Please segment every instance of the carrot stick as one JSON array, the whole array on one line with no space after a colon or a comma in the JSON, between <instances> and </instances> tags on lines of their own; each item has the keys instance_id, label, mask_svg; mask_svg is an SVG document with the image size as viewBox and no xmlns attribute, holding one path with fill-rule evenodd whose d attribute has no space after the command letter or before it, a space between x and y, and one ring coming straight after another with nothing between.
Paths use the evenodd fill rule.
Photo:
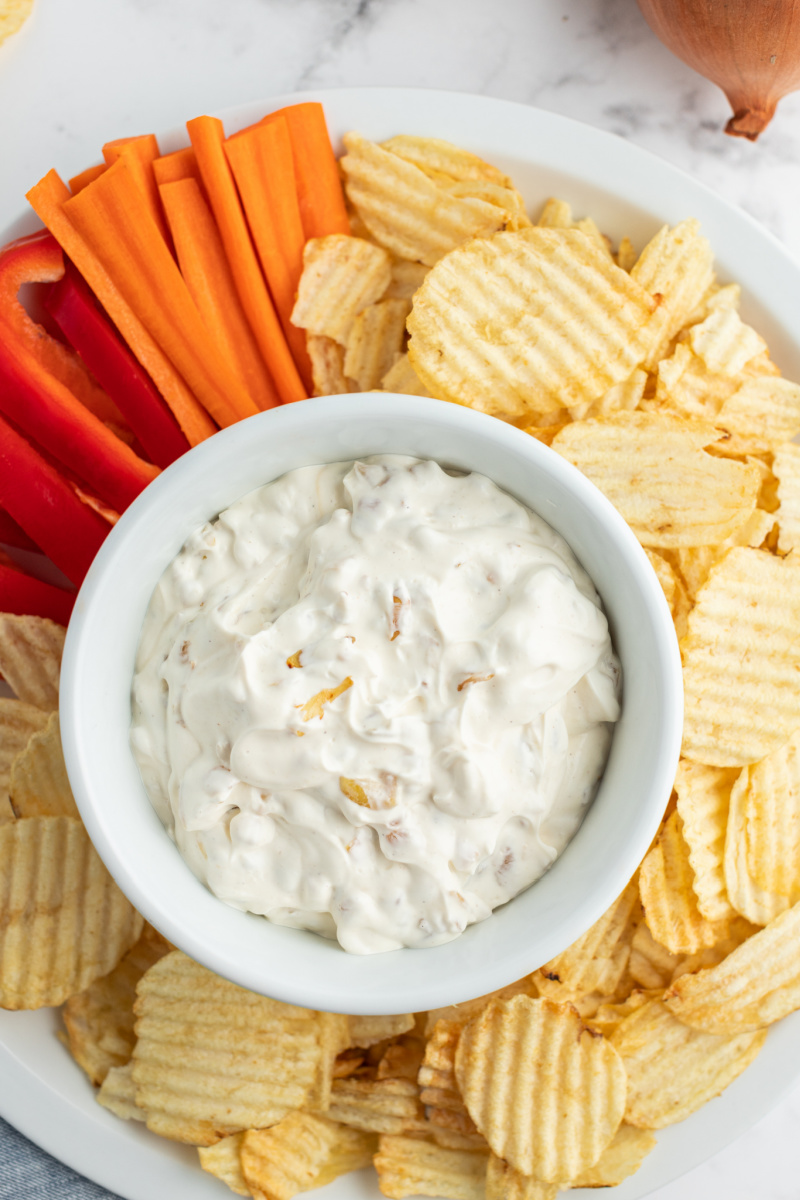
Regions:
<instances>
[{"instance_id":1,"label":"carrot stick","mask_svg":"<svg viewBox=\"0 0 800 1200\"><path fill-rule=\"evenodd\" d=\"M225 141L225 151L235 179L264 274L287 341L307 389L311 390L313 383L310 361L307 354L305 332L292 324L291 316L303 267L304 235L298 200L291 145L286 120L280 119L266 125L258 123L239 137Z\"/></svg>"},{"instance_id":2,"label":"carrot stick","mask_svg":"<svg viewBox=\"0 0 800 1200\"><path fill-rule=\"evenodd\" d=\"M135 137L117 139L106 143L102 148L105 161L110 167L121 158L126 160L129 169L147 202L150 212L167 244L169 245L169 235L164 216L161 210L157 186L152 163L162 155L155 135L149 134Z\"/></svg>"},{"instance_id":3,"label":"carrot stick","mask_svg":"<svg viewBox=\"0 0 800 1200\"><path fill-rule=\"evenodd\" d=\"M217 119L204 116L188 122L187 127L242 304L281 401L285 403L305 398L307 394L285 339L273 306L255 253L223 147L224 133L222 123Z\"/></svg>"},{"instance_id":4,"label":"carrot stick","mask_svg":"<svg viewBox=\"0 0 800 1200\"><path fill-rule=\"evenodd\" d=\"M108 164L102 163L91 166L68 180L71 193L76 194L106 170Z\"/></svg>"},{"instance_id":5,"label":"carrot stick","mask_svg":"<svg viewBox=\"0 0 800 1200\"><path fill-rule=\"evenodd\" d=\"M322 105L316 102L307 102L283 108L264 117L262 122L267 125L283 117L287 122L292 148L300 208L306 239L326 236L333 233L350 234L350 227L337 165L327 128Z\"/></svg>"},{"instance_id":6,"label":"carrot stick","mask_svg":"<svg viewBox=\"0 0 800 1200\"><path fill-rule=\"evenodd\" d=\"M153 172L158 186L189 178L194 178L202 188L202 180L194 149L190 146L160 157L153 162Z\"/></svg>"},{"instance_id":7,"label":"carrot stick","mask_svg":"<svg viewBox=\"0 0 800 1200\"><path fill-rule=\"evenodd\" d=\"M112 167L84 190L64 203L64 212L104 265L116 286L215 420L224 427L259 411L252 398L226 362L215 333L205 325L143 197L128 160L123 154Z\"/></svg>"},{"instance_id":8,"label":"carrot stick","mask_svg":"<svg viewBox=\"0 0 800 1200\"><path fill-rule=\"evenodd\" d=\"M275 406L279 401L241 304L216 223L195 179L185 178L159 186L161 199L172 233L181 273L207 327L219 337L225 356L240 376L257 405L262 410Z\"/></svg>"},{"instance_id":9,"label":"carrot stick","mask_svg":"<svg viewBox=\"0 0 800 1200\"><path fill-rule=\"evenodd\" d=\"M70 193L55 171L51 170L26 196L39 217L50 230L85 279L124 339L172 411L191 445L196 445L216 432L217 427L168 358L123 297L98 258L72 224L63 207Z\"/></svg>"}]
</instances>

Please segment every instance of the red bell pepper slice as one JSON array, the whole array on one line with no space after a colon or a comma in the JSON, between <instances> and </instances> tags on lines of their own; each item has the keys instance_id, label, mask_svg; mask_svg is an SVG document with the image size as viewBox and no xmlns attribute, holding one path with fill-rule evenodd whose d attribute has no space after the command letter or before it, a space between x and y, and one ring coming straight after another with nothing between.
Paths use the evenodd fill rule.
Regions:
<instances>
[{"instance_id":1,"label":"red bell pepper slice","mask_svg":"<svg viewBox=\"0 0 800 1200\"><path fill-rule=\"evenodd\" d=\"M4 509L0 508L0 543L20 549L32 551L39 550L35 543Z\"/></svg>"},{"instance_id":2,"label":"red bell pepper slice","mask_svg":"<svg viewBox=\"0 0 800 1200\"><path fill-rule=\"evenodd\" d=\"M69 261L66 272L50 289L44 305L79 355L120 409L150 459L160 467L165 467L189 449L189 443L168 407L145 372L100 311L88 286Z\"/></svg>"},{"instance_id":3,"label":"red bell pepper slice","mask_svg":"<svg viewBox=\"0 0 800 1200\"><path fill-rule=\"evenodd\" d=\"M0 561L0 611L21 615L31 615L51 619L62 625L67 626L75 602L76 594L46 583Z\"/></svg>"},{"instance_id":4,"label":"red bell pepper slice","mask_svg":"<svg viewBox=\"0 0 800 1200\"><path fill-rule=\"evenodd\" d=\"M0 504L75 585L79 586L109 529L108 524L78 498L66 480L6 421L0 416Z\"/></svg>"}]
</instances>

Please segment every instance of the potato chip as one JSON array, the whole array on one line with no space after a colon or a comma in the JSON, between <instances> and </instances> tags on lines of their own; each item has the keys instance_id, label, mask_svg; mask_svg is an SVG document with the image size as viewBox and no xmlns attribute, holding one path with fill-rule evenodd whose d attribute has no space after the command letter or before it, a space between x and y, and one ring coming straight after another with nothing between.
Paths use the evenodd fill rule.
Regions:
<instances>
[{"instance_id":1,"label":"potato chip","mask_svg":"<svg viewBox=\"0 0 800 1200\"><path fill-rule=\"evenodd\" d=\"M308 334L305 342L311 364L314 396L321 396L347 394L355 390L353 383L344 376L344 347L330 338L318 335Z\"/></svg>"},{"instance_id":2,"label":"potato chip","mask_svg":"<svg viewBox=\"0 0 800 1200\"><path fill-rule=\"evenodd\" d=\"M741 799L746 845L746 858L748 873L755 883L766 891L787 897L793 903L800 899L800 730L783 746L759 762L745 769L746 781Z\"/></svg>"},{"instance_id":3,"label":"potato chip","mask_svg":"<svg viewBox=\"0 0 800 1200\"><path fill-rule=\"evenodd\" d=\"M645 246L629 276L658 300L658 310L648 329L648 352L644 364L650 371L666 353L671 341L692 317L714 280L712 251L709 242L699 234L699 221L691 219L682 222L671 230L667 225Z\"/></svg>"},{"instance_id":4,"label":"potato chip","mask_svg":"<svg viewBox=\"0 0 800 1200\"><path fill-rule=\"evenodd\" d=\"M774 525L774 515L756 507L745 523L733 534L717 545L679 547L673 552L674 558L680 577L685 584L690 601L694 601L699 590L706 581L712 567L724 557L728 550L734 546L748 546L758 549L764 542Z\"/></svg>"},{"instance_id":5,"label":"potato chip","mask_svg":"<svg viewBox=\"0 0 800 1200\"><path fill-rule=\"evenodd\" d=\"M625 1072L618 1055L608 1041L587 1029L571 1006L519 996L509 1001L493 1001L463 1029L456 1052L456 1078L468 1112L495 1154L523 1173L548 1183L567 1180L595 1162L613 1137L621 1121L625 1104Z\"/></svg>"},{"instance_id":6,"label":"potato chip","mask_svg":"<svg viewBox=\"0 0 800 1200\"><path fill-rule=\"evenodd\" d=\"M689 344L678 341L671 356L663 359L658 363L655 398L643 404L643 408L650 411L669 410L686 417L713 422L726 399L735 394L741 383L740 379L711 371L700 357L694 354Z\"/></svg>"},{"instance_id":7,"label":"potato chip","mask_svg":"<svg viewBox=\"0 0 800 1200\"><path fill-rule=\"evenodd\" d=\"M407 353L403 353L396 360L394 364L383 378L381 382L382 389L387 392L423 396L427 397L431 395L419 379L409 361Z\"/></svg>"},{"instance_id":8,"label":"potato chip","mask_svg":"<svg viewBox=\"0 0 800 1200\"><path fill-rule=\"evenodd\" d=\"M347 340L343 369L346 378L354 380L358 390L365 391L377 388L403 350L406 320L411 308L410 301L403 299L384 299L363 309L356 317Z\"/></svg>"},{"instance_id":9,"label":"potato chip","mask_svg":"<svg viewBox=\"0 0 800 1200\"><path fill-rule=\"evenodd\" d=\"M640 1129L623 1122L613 1139L594 1165L584 1170L569 1183L572 1188L606 1187L617 1186L639 1169L644 1159L655 1147L657 1143L656 1138L646 1130Z\"/></svg>"},{"instance_id":10,"label":"potato chip","mask_svg":"<svg viewBox=\"0 0 800 1200\"><path fill-rule=\"evenodd\" d=\"M773 472L778 481L777 493L779 502L777 517L779 528L778 550L784 554L800 546L800 446L792 444L780 445L775 452L773 464Z\"/></svg>"},{"instance_id":11,"label":"potato chip","mask_svg":"<svg viewBox=\"0 0 800 1200\"><path fill-rule=\"evenodd\" d=\"M635 982L645 989L662 989L669 985L676 967L683 961L683 957L668 950L653 938L645 919L637 927L633 937L629 962L629 970Z\"/></svg>"},{"instance_id":12,"label":"potato chip","mask_svg":"<svg viewBox=\"0 0 800 1200\"><path fill-rule=\"evenodd\" d=\"M508 1000L517 995L537 997L539 993L533 974L495 991L465 1002L429 1011L425 1020L424 1035L430 1037L439 1020L456 1021L462 1025L483 1011L492 999Z\"/></svg>"},{"instance_id":13,"label":"potato chip","mask_svg":"<svg viewBox=\"0 0 800 1200\"><path fill-rule=\"evenodd\" d=\"M31 818L0 826L0 1008L27 1009L58 1005L113 969L138 938L144 922L117 887L100 860L79 820L63 816Z\"/></svg>"},{"instance_id":14,"label":"potato chip","mask_svg":"<svg viewBox=\"0 0 800 1200\"><path fill-rule=\"evenodd\" d=\"M607 257L612 258L609 241L600 231L593 219L589 217L576 221L573 217L571 205L565 201L551 197L546 203L536 223L540 227L544 228L578 230L593 242Z\"/></svg>"},{"instance_id":15,"label":"potato chip","mask_svg":"<svg viewBox=\"0 0 800 1200\"><path fill-rule=\"evenodd\" d=\"M625 271L630 272L638 259L638 255L629 237L623 236L620 241L617 253L616 260L619 267Z\"/></svg>"},{"instance_id":16,"label":"potato chip","mask_svg":"<svg viewBox=\"0 0 800 1200\"><path fill-rule=\"evenodd\" d=\"M665 557L650 549L646 549L646 554L656 574L670 609L678 640L685 635L691 603L682 578L672 565Z\"/></svg>"},{"instance_id":17,"label":"potato chip","mask_svg":"<svg viewBox=\"0 0 800 1200\"><path fill-rule=\"evenodd\" d=\"M629 1124L648 1129L658 1129L682 1120L723 1091L754 1059L763 1045L767 1031L722 1037L690 1028L675 1017L661 1000L653 999L626 1018L611 1036L611 1041L622 1058L628 1079L625 1119Z\"/></svg>"},{"instance_id":18,"label":"potato chip","mask_svg":"<svg viewBox=\"0 0 800 1200\"><path fill-rule=\"evenodd\" d=\"M398 1014L396 1015L372 1016L349 1015L347 1019L349 1032L349 1045L356 1047L369 1047L386 1039L400 1036L414 1029L415 1021L413 1014Z\"/></svg>"},{"instance_id":19,"label":"potato chip","mask_svg":"<svg viewBox=\"0 0 800 1200\"><path fill-rule=\"evenodd\" d=\"M145 1121L147 1115L136 1103L136 1086L133 1079L131 1062L123 1066L113 1067L109 1070L96 1096L97 1102L123 1120Z\"/></svg>"},{"instance_id":20,"label":"potato chip","mask_svg":"<svg viewBox=\"0 0 800 1200\"><path fill-rule=\"evenodd\" d=\"M573 407L568 410L570 419L577 421L589 418L601 418L619 411L632 411L637 408L643 397L648 377L645 371L636 369L627 380L613 386L597 400Z\"/></svg>"},{"instance_id":21,"label":"potato chip","mask_svg":"<svg viewBox=\"0 0 800 1200\"><path fill-rule=\"evenodd\" d=\"M507 217L503 210L479 198L454 196L417 165L351 131L344 136L346 153L340 160L348 199L376 241L397 256L433 265L444 255L469 239L487 236L504 227Z\"/></svg>"},{"instance_id":22,"label":"potato chip","mask_svg":"<svg viewBox=\"0 0 800 1200\"><path fill-rule=\"evenodd\" d=\"M540 994L557 1001L570 1001L587 993L596 992L608 994L614 991L628 963L638 904L638 886L635 876L614 903L585 934L554 959L540 968L535 977Z\"/></svg>"},{"instance_id":23,"label":"potato chip","mask_svg":"<svg viewBox=\"0 0 800 1200\"><path fill-rule=\"evenodd\" d=\"M683 835L683 822L677 810L666 821L641 865L639 875L639 889L648 926L655 939L675 954L693 953L704 947L713 945L718 935L718 929L700 914L693 886L694 876L689 857L689 850Z\"/></svg>"},{"instance_id":24,"label":"potato chip","mask_svg":"<svg viewBox=\"0 0 800 1200\"><path fill-rule=\"evenodd\" d=\"M424 264L406 259L395 258L391 265L391 282L381 299L406 299L411 300L423 282L430 268Z\"/></svg>"},{"instance_id":25,"label":"potato chip","mask_svg":"<svg viewBox=\"0 0 800 1200\"><path fill-rule=\"evenodd\" d=\"M748 362L758 355L767 351L767 345L755 330L742 322L735 308L723 306L714 308L708 316L689 330L688 341L693 351L702 360L709 371L734 377L738 376Z\"/></svg>"},{"instance_id":26,"label":"potato chip","mask_svg":"<svg viewBox=\"0 0 800 1200\"><path fill-rule=\"evenodd\" d=\"M49 619L0 613L0 673L20 700L46 711L58 709L58 688L61 658L65 634L65 629Z\"/></svg>"},{"instance_id":27,"label":"potato chip","mask_svg":"<svg viewBox=\"0 0 800 1200\"><path fill-rule=\"evenodd\" d=\"M487 1163L487 1153L469 1151L449 1150L415 1138L382 1135L374 1162L381 1191L385 1196L399 1200L407 1196L420 1196L443 1197L447 1200L484 1200Z\"/></svg>"},{"instance_id":28,"label":"potato chip","mask_svg":"<svg viewBox=\"0 0 800 1200\"><path fill-rule=\"evenodd\" d=\"M712 569L689 616L687 634L682 643L685 704L683 756L713 766L743 766L759 760L784 743L800 724L800 691L796 685L800 668L800 642L796 635L799 599L800 567L793 555L781 560L762 550L734 547Z\"/></svg>"},{"instance_id":29,"label":"potato chip","mask_svg":"<svg viewBox=\"0 0 800 1200\"><path fill-rule=\"evenodd\" d=\"M410 362L424 384L434 395L512 419L527 412L542 413L595 400L616 384L628 379L642 357L643 331L652 313L652 301L638 286L590 241L577 231L536 228L474 240L450 254L431 271L415 297L408 323Z\"/></svg>"},{"instance_id":30,"label":"potato chip","mask_svg":"<svg viewBox=\"0 0 800 1200\"><path fill-rule=\"evenodd\" d=\"M724 866L726 886L730 901L735 910L755 925L766 925L790 907L798 897L785 895L763 886L753 878L750 868L748 849L748 793L752 768L746 767L738 776L731 792L725 844Z\"/></svg>"},{"instance_id":31,"label":"potato chip","mask_svg":"<svg viewBox=\"0 0 800 1200\"><path fill-rule=\"evenodd\" d=\"M486 1143L468 1113L459 1090L455 1075L455 1052L464 1022L456 1020L438 1020L428 1038L418 1076L421 1102L425 1105L425 1112L433 1137L441 1144L463 1149L486 1148Z\"/></svg>"},{"instance_id":32,"label":"potato chip","mask_svg":"<svg viewBox=\"0 0 800 1200\"><path fill-rule=\"evenodd\" d=\"M553 449L579 468L610 499L645 547L653 548L715 544L745 524L754 509L760 480L757 471L748 465L710 455L702 449L719 438L712 426L667 414L625 412L602 419L577 422L566 427L553 441Z\"/></svg>"},{"instance_id":33,"label":"potato chip","mask_svg":"<svg viewBox=\"0 0 800 1200\"><path fill-rule=\"evenodd\" d=\"M0 11L0 44L17 32L30 15L33 5L33 0L5 0Z\"/></svg>"},{"instance_id":34,"label":"potato chip","mask_svg":"<svg viewBox=\"0 0 800 1200\"><path fill-rule=\"evenodd\" d=\"M592 1028L606 1037L610 1036L628 1016L653 998L660 998L663 988L657 987L648 989L635 989L624 999L616 1003L604 1003L599 1005L595 1013L586 1023Z\"/></svg>"},{"instance_id":35,"label":"potato chip","mask_svg":"<svg viewBox=\"0 0 800 1200\"><path fill-rule=\"evenodd\" d=\"M415 1082L404 1079L389 1079L377 1080L350 1078L334 1080L330 1104L327 1115L333 1120L367 1132L400 1134L409 1132L422 1133L426 1132L424 1112L419 1096L419 1090Z\"/></svg>"},{"instance_id":36,"label":"potato chip","mask_svg":"<svg viewBox=\"0 0 800 1200\"><path fill-rule=\"evenodd\" d=\"M343 1125L337 1125L335 1140L329 1147L327 1156L313 1183L313 1188L320 1188L342 1175L371 1165L378 1148L379 1140L377 1135L356 1130Z\"/></svg>"},{"instance_id":37,"label":"potato chip","mask_svg":"<svg viewBox=\"0 0 800 1200\"><path fill-rule=\"evenodd\" d=\"M242 1132L223 1138L212 1146L198 1148L199 1161L202 1169L208 1173L220 1179L232 1191L239 1195L248 1196L252 1194L246 1182L242 1169L240 1154L242 1142L245 1134Z\"/></svg>"},{"instance_id":38,"label":"potato chip","mask_svg":"<svg viewBox=\"0 0 800 1200\"><path fill-rule=\"evenodd\" d=\"M254 994L213 974L176 950L153 965L139 981L135 1006L137 1039L133 1060L138 1104L146 1110L148 1127L166 1137L206 1146L238 1130L270 1126L304 1104L317 1086L321 1067L323 1030L317 1014Z\"/></svg>"},{"instance_id":39,"label":"potato chip","mask_svg":"<svg viewBox=\"0 0 800 1200\"><path fill-rule=\"evenodd\" d=\"M559 1184L542 1183L517 1171L496 1155L490 1153L487 1167L485 1189L486 1200L555 1200L559 1190Z\"/></svg>"},{"instance_id":40,"label":"potato chip","mask_svg":"<svg viewBox=\"0 0 800 1200\"><path fill-rule=\"evenodd\" d=\"M711 767L681 759L674 784L677 795L677 806L692 872L692 884L700 914L709 921L730 920L736 914L728 898L724 872L725 841L731 790L738 774L735 768Z\"/></svg>"},{"instance_id":41,"label":"potato chip","mask_svg":"<svg viewBox=\"0 0 800 1200\"><path fill-rule=\"evenodd\" d=\"M384 249L360 239L336 233L323 238L310 239L305 245L302 272L296 302L291 316L292 324L305 329L311 334L330 338L344 346L358 314L381 297L391 281L391 259Z\"/></svg>"},{"instance_id":42,"label":"potato chip","mask_svg":"<svg viewBox=\"0 0 800 1200\"><path fill-rule=\"evenodd\" d=\"M95 1086L100 1086L111 1068L123 1066L130 1060L135 1042L133 1008L138 980L157 961L172 949L171 944L149 925L145 925L140 938L110 973L92 983L89 988L69 998L63 1012L70 1052Z\"/></svg>"},{"instance_id":43,"label":"potato chip","mask_svg":"<svg viewBox=\"0 0 800 1200\"><path fill-rule=\"evenodd\" d=\"M80 817L68 779L62 751L58 712L53 712L50 716L47 725L32 735L26 747L17 757L11 767L9 790L12 807L18 817L55 816L62 815Z\"/></svg>"},{"instance_id":44,"label":"potato chip","mask_svg":"<svg viewBox=\"0 0 800 1200\"><path fill-rule=\"evenodd\" d=\"M423 1039L413 1035L403 1037L387 1046L378 1064L376 1075L376 1079L408 1079L416 1081L423 1058L425 1044Z\"/></svg>"},{"instance_id":45,"label":"potato chip","mask_svg":"<svg viewBox=\"0 0 800 1200\"><path fill-rule=\"evenodd\" d=\"M735 949L758 931L758 927L738 914L729 922L717 923L719 935L713 946L704 948L691 955L682 956L672 972L672 984L684 974L691 973L716 965L721 962Z\"/></svg>"},{"instance_id":46,"label":"potato chip","mask_svg":"<svg viewBox=\"0 0 800 1200\"><path fill-rule=\"evenodd\" d=\"M712 1033L724 1035L752 1032L770 1024L800 1007L800 903L780 915L741 944L717 965L679 977L665 995L665 1001L672 1013L687 1025Z\"/></svg>"},{"instance_id":47,"label":"potato chip","mask_svg":"<svg viewBox=\"0 0 800 1200\"><path fill-rule=\"evenodd\" d=\"M344 1171L357 1169L369 1164L378 1140L343 1128L331 1120L303 1112L292 1112L270 1128L249 1131L243 1134L240 1147L241 1170L247 1187L256 1200L289 1200L298 1193L321 1185L320 1177L325 1171L324 1182L328 1182ZM338 1160L339 1169L334 1172L329 1168Z\"/></svg>"},{"instance_id":48,"label":"potato chip","mask_svg":"<svg viewBox=\"0 0 800 1200\"><path fill-rule=\"evenodd\" d=\"M0 821L3 820L4 803L7 810L7 819L13 819L14 813L8 800L8 792L12 764L21 752L25 750L32 735L45 727L48 720L47 713L33 705L14 699L0 698Z\"/></svg>"},{"instance_id":49,"label":"potato chip","mask_svg":"<svg viewBox=\"0 0 800 1200\"><path fill-rule=\"evenodd\" d=\"M762 453L774 448L778 443L790 440L800 434L800 386L780 377L765 376L746 379L732 396L725 400L714 420L716 425L728 435L726 444L729 452L738 455Z\"/></svg>"},{"instance_id":50,"label":"potato chip","mask_svg":"<svg viewBox=\"0 0 800 1200\"><path fill-rule=\"evenodd\" d=\"M461 198L474 198L495 206L502 212L504 219L503 228L508 231L516 231L531 227L532 223L527 215L524 200L520 193L512 187L506 187L486 180L474 181L439 182L441 187L451 196Z\"/></svg>"},{"instance_id":51,"label":"potato chip","mask_svg":"<svg viewBox=\"0 0 800 1200\"><path fill-rule=\"evenodd\" d=\"M497 168L481 159L476 155L444 140L406 135L399 135L381 143L382 148L413 164L431 177L438 179L442 177L454 182L485 181L504 188L513 188L512 180Z\"/></svg>"}]
</instances>

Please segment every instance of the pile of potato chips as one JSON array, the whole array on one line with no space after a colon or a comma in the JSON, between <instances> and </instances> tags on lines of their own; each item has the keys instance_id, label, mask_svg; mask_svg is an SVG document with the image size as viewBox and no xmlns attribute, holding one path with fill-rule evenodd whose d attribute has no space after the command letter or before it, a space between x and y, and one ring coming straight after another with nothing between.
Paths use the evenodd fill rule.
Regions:
<instances>
[{"instance_id":1,"label":"pile of potato chips","mask_svg":"<svg viewBox=\"0 0 800 1200\"><path fill-rule=\"evenodd\" d=\"M341 163L355 233L310 241L293 320L306 331L318 395L379 388L466 404L513 423L574 463L612 500L639 538L668 599L683 654L686 701L683 755L661 828L634 878L605 915L559 957L499 992L440 1011L386 1017L347 1017L292 1007L245 991L193 962L143 923L109 878L83 832L64 770L55 711L62 631L49 622L0 615L0 671L19 699L0 700L0 1006L13 1009L65 1003L66 1041L108 1109L169 1138L198 1146L200 1165L241 1195L283 1200L373 1162L385 1196L431 1195L464 1200L550 1200L561 1188L613 1186L632 1174L656 1143L652 1131L687 1117L732 1082L759 1053L769 1024L800 1006L800 565L794 551L800 532L800 387L781 378L759 334L740 320L738 286L716 284L710 247L693 220L662 230L638 253L625 237L615 251L590 218L574 221L567 203L551 199L533 225L510 178L466 151L428 138L397 137L379 146L351 133Z\"/></svg>"}]
</instances>

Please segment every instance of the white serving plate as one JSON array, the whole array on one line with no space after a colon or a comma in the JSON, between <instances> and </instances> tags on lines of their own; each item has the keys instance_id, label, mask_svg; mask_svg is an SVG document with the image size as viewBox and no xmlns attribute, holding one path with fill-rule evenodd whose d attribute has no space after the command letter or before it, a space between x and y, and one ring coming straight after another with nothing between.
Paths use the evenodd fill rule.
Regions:
<instances>
[{"instance_id":1,"label":"white serving plate","mask_svg":"<svg viewBox=\"0 0 800 1200\"><path fill-rule=\"evenodd\" d=\"M334 140L351 128L378 140L401 132L435 136L463 145L509 171L532 210L552 194L570 200L577 216L590 214L615 240L626 233L639 248L663 222L675 223L688 216L698 217L714 248L721 281L737 280L743 287L742 315L766 338L776 362L788 377L800 378L800 342L790 333L790 323L800 308L800 270L786 250L757 223L672 166L615 137L557 115L499 100L410 89L345 89L276 97L222 112L228 133L240 129L270 110L301 99L322 100ZM166 1194L173 1200L222 1200L228 1189L198 1169L195 1150L151 1136L142 1126L119 1121L96 1104L93 1090L55 1036L60 1018L51 1009L27 1013L0 1013L0 1114L54 1156L128 1200L148 1200ZM800 1012L774 1026L758 1059L725 1093L685 1121L658 1134L658 1145L637 1174L611 1193L616 1200L639 1200L703 1162L761 1119L797 1082L800 1075ZM380 1195L374 1175L367 1171L339 1179L318 1194L333 1200L378 1200ZM184 132L176 129L159 139L165 153L186 144ZM581 1189L571 1195L587 1200L596 1193Z\"/></svg>"}]
</instances>

